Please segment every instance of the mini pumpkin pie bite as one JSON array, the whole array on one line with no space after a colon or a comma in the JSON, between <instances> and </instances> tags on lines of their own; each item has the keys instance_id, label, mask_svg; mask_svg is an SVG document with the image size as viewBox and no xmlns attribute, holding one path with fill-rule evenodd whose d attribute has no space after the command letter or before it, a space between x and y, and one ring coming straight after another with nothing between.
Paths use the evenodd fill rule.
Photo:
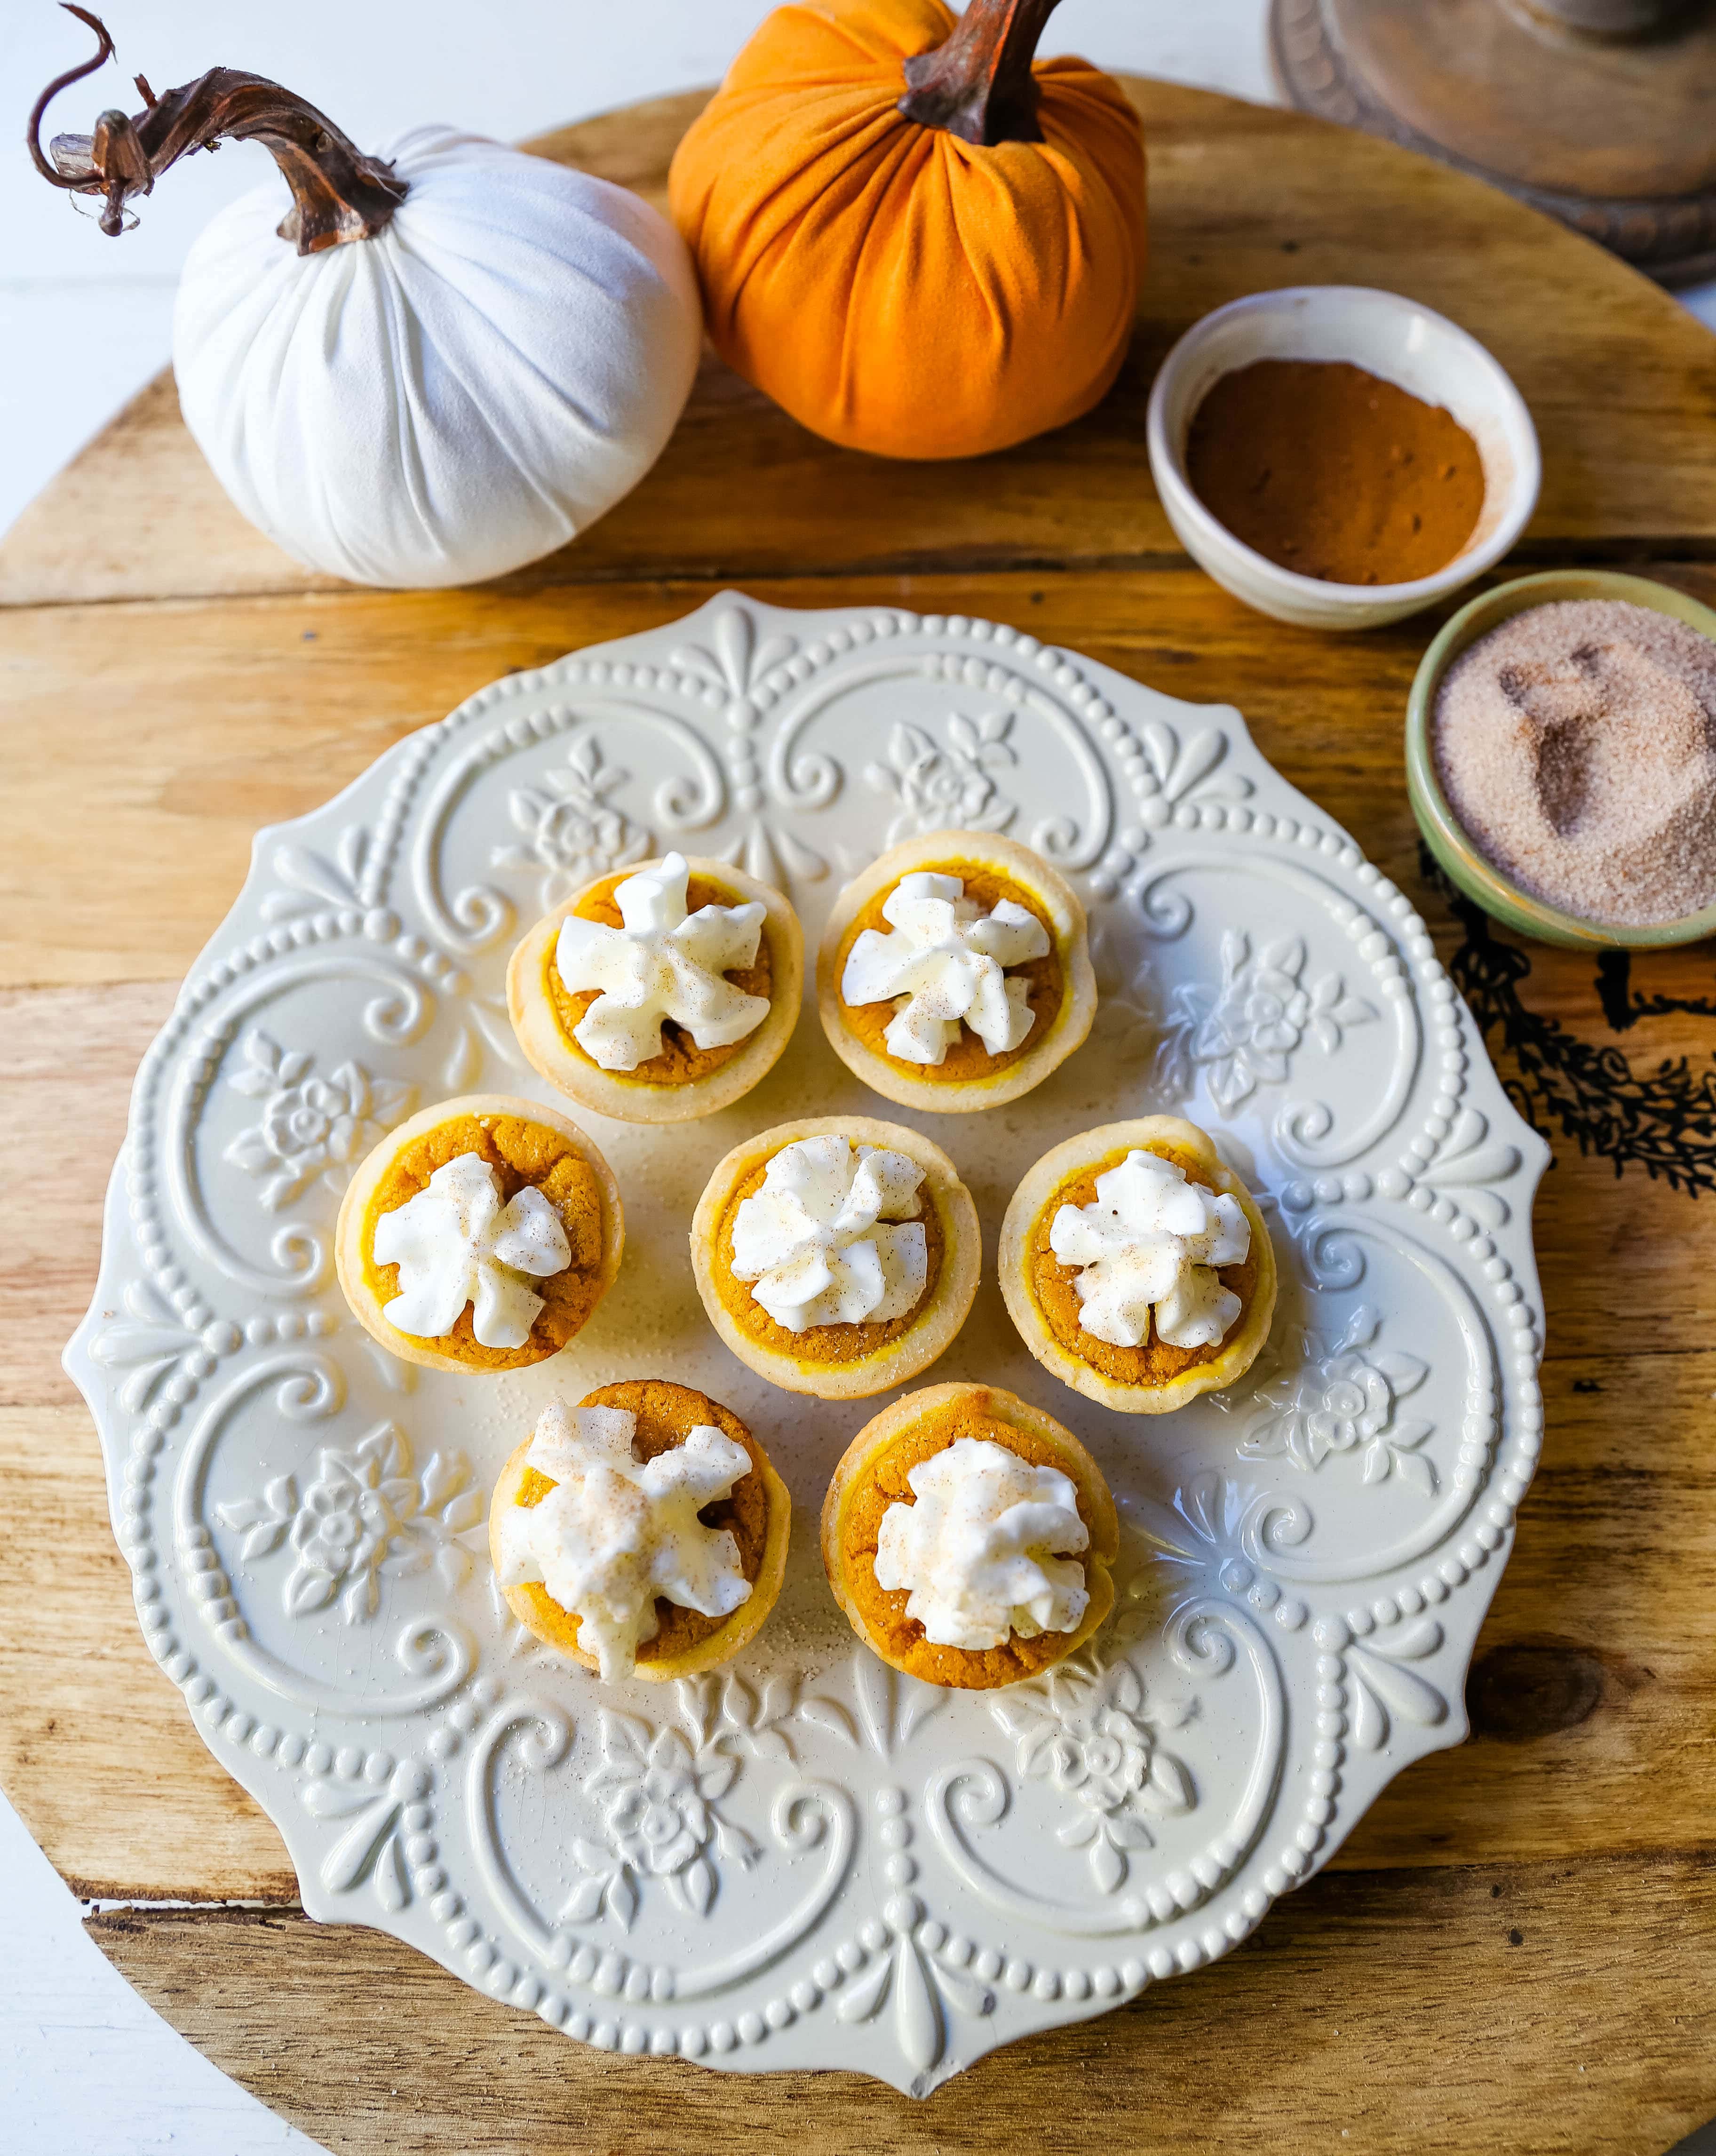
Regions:
<instances>
[{"instance_id":1,"label":"mini pumpkin pie bite","mask_svg":"<svg viewBox=\"0 0 1716 2156\"><path fill-rule=\"evenodd\" d=\"M665 1380L620 1382L593 1391L575 1408L552 1403L501 1471L491 1502L489 1543L496 1578L515 1616L539 1640L612 1682L633 1676L655 1681L694 1675L731 1659L759 1630L782 1589L790 1522L790 1496L758 1443L732 1411L696 1391Z\"/></svg>"},{"instance_id":2,"label":"mini pumpkin pie bite","mask_svg":"<svg viewBox=\"0 0 1716 2156\"><path fill-rule=\"evenodd\" d=\"M731 1349L752 1368L783 1389L833 1399L864 1397L917 1375L940 1354L962 1327L977 1290L982 1250L975 1205L949 1158L917 1132L867 1118L817 1118L780 1126L737 1146L715 1169L693 1215L691 1252L700 1294L712 1322Z\"/></svg>"},{"instance_id":3,"label":"mini pumpkin pie bite","mask_svg":"<svg viewBox=\"0 0 1716 2156\"><path fill-rule=\"evenodd\" d=\"M560 1352L584 1325L618 1275L624 1241L623 1211L616 1180L596 1145L561 1111L509 1096L479 1096L448 1100L415 1116L388 1134L361 1165L343 1200L336 1231L337 1275L354 1315L381 1344L405 1361L449 1371L491 1373L527 1368Z\"/></svg>"},{"instance_id":4,"label":"mini pumpkin pie bite","mask_svg":"<svg viewBox=\"0 0 1716 2156\"><path fill-rule=\"evenodd\" d=\"M1115 1507L1103 1476L1086 1450L1060 1423L1007 1390L958 1383L923 1389L891 1404L859 1432L838 1466L825 1500L821 1521L822 1555L833 1593L859 1637L892 1666L936 1686L989 1689L1038 1676L1085 1644L1112 1608L1118 1532Z\"/></svg>"},{"instance_id":5,"label":"mini pumpkin pie bite","mask_svg":"<svg viewBox=\"0 0 1716 2156\"><path fill-rule=\"evenodd\" d=\"M696 1118L732 1103L756 1085L781 1055L798 1019L802 993L804 937L795 911L778 892L727 864L670 853L658 861L593 881L538 923L516 946L508 972L508 1008L516 1037L532 1066L580 1105L624 1121L658 1123Z\"/></svg>"},{"instance_id":6,"label":"mini pumpkin pie bite","mask_svg":"<svg viewBox=\"0 0 1716 2156\"><path fill-rule=\"evenodd\" d=\"M1179 1117L1155 1116L1102 1127L1067 1141L1040 1159L1019 1184L1004 1219L998 1255L1000 1283L1011 1318L1030 1350L1045 1367L1081 1394L1123 1413L1161 1414L1236 1380L1253 1363L1268 1335L1277 1291L1274 1250L1257 1209L1240 1178L1219 1159L1208 1133Z\"/></svg>"},{"instance_id":7,"label":"mini pumpkin pie bite","mask_svg":"<svg viewBox=\"0 0 1716 2156\"><path fill-rule=\"evenodd\" d=\"M817 976L819 1014L835 1051L867 1086L898 1103L942 1113L974 1111L1014 1100L1037 1086L1087 1037L1097 1002L1083 906L1068 883L1032 850L994 835L948 830L908 840L884 854L840 894L820 945Z\"/></svg>"}]
</instances>

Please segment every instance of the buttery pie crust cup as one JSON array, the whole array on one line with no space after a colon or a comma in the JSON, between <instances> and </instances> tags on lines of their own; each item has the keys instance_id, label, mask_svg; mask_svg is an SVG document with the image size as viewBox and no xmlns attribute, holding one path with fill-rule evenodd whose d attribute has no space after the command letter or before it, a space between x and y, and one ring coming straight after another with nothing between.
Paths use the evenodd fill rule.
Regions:
<instances>
[{"instance_id":1,"label":"buttery pie crust cup","mask_svg":"<svg viewBox=\"0 0 1716 2156\"><path fill-rule=\"evenodd\" d=\"M1031 1168L1016 1188L1002 1223L998 1259L999 1281L1010 1314L1025 1346L1045 1368L1084 1396L1123 1414L1164 1414L1237 1380L1254 1362L1268 1335L1277 1299L1277 1277L1274 1249L1255 1202L1241 1180L1220 1161L1207 1132L1179 1117L1157 1116L1104 1126L1078 1135L1052 1149ZM1169 1358L1195 1357L1158 1381L1123 1383L1066 1346L1051 1325L1040 1301L1035 1268L1038 1229L1058 1207L1061 1188L1088 1171L1116 1164L1133 1148L1176 1158L1192 1179L1236 1199L1250 1228L1251 1275L1239 1319L1213 1350L1166 1349L1152 1337L1151 1345ZM1143 1352L1107 1349L1111 1354Z\"/></svg>"},{"instance_id":2,"label":"buttery pie crust cup","mask_svg":"<svg viewBox=\"0 0 1716 2156\"><path fill-rule=\"evenodd\" d=\"M981 1267L981 1235L974 1204L949 1158L928 1139L901 1127L865 1117L819 1117L780 1125L740 1143L717 1166L697 1204L691 1229L691 1251L697 1287L711 1322L732 1351L752 1369L783 1389L831 1399L864 1398L916 1376L943 1353L963 1326L976 1293ZM897 1331L868 1353L837 1360L798 1353L784 1344L796 1338L757 1306L757 1330L749 1331L736 1319L722 1294L721 1242L741 1186L786 1146L804 1138L841 1134L854 1146L866 1145L904 1153L925 1172L918 1195L933 1209L941 1235L940 1266L924 1297Z\"/></svg>"},{"instance_id":3,"label":"buttery pie crust cup","mask_svg":"<svg viewBox=\"0 0 1716 2156\"><path fill-rule=\"evenodd\" d=\"M1085 1041L1094 1019L1097 998L1083 906L1071 886L1036 851L995 834L949 830L911 839L889 850L845 887L835 902L819 947L817 970L818 1007L824 1029L836 1054L867 1086L899 1104L934 1112L967 1112L1005 1104L1031 1091ZM974 871L1004 880L1029 896L1049 927L1062 983L1059 1004L1042 1033L1006 1056L984 1059L996 1067L964 1079L935 1074L945 1066L917 1066L872 1048L852 1026L850 1007L840 993L840 981L859 918L908 873L938 870L969 879Z\"/></svg>"},{"instance_id":4,"label":"buttery pie crust cup","mask_svg":"<svg viewBox=\"0 0 1716 2156\"><path fill-rule=\"evenodd\" d=\"M758 1084L783 1054L798 1019L803 993L803 932L795 911L780 892L722 861L686 855L691 883L715 885L727 903L761 902L767 910L761 936L770 962L769 1012L755 1030L727 1050L706 1051L722 1058L700 1075L665 1081L641 1074L605 1070L583 1050L564 1026L551 982L560 926L594 894L663 865L659 858L593 880L537 923L515 948L506 976L509 1015L520 1046L532 1068L579 1105L619 1120L645 1123L674 1122L701 1117L733 1103Z\"/></svg>"},{"instance_id":5,"label":"buttery pie crust cup","mask_svg":"<svg viewBox=\"0 0 1716 2156\"><path fill-rule=\"evenodd\" d=\"M881 1412L858 1432L836 1467L821 1512L821 1549L834 1597L861 1640L891 1666L937 1685L964 1689L987 1689L1037 1676L1074 1653L1096 1633L1115 1601L1112 1570L1118 1557L1118 1525L1113 1499L1101 1471L1080 1441L1055 1419L1005 1389L972 1383L946 1383L912 1392ZM1064 1634L1044 1632L1026 1641L1013 1635L1004 1647L978 1650L932 1645L916 1620L905 1619L906 1590L883 1590L874 1579L874 1544L862 1535L854 1513L872 1491L886 1455L924 1422L945 1416L951 1428L943 1443L928 1446L923 1459L990 1423L1004 1425L992 1438L1032 1460L1065 1473L1077 1489L1079 1511L1089 1533L1089 1547L1076 1555L1083 1565L1090 1601L1077 1628ZM968 1430L957 1426L962 1413L974 1426ZM915 1635L902 1648L902 1630Z\"/></svg>"},{"instance_id":6,"label":"buttery pie crust cup","mask_svg":"<svg viewBox=\"0 0 1716 2156\"><path fill-rule=\"evenodd\" d=\"M589 1394L577 1405L629 1409L639 1416L639 1436L647 1437L650 1423L672 1424L680 1441L698 1423L717 1426L749 1451L763 1499L763 1523L744 1568L753 1587L749 1599L725 1620L712 1620L657 1597L657 1613L663 1629L655 1640L641 1642L633 1675L652 1683L693 1676L728 1661L755 1636L774 1607L784 1582L791 1519L790 1494L758 1440L732 1411L701 1394L663 1379L610 1384ZM539 1582L502 1589L512 1614L537 1639L594 1673L599 1661L579 1647L580 1620L556 1602ZM501 1564L501 1519L516 1502L528 1472L525 1460L532 1439L527 1437L508 1458L496 1482L490 1516L490 1552L497 1578ZM676 1648L666 1643L687 1633L694 1635ZM733 1501L728 1499L705 1510L722 1511ZM654 1443L646 1456L670 1447Z\"/></svg>"},{"instance_id":7,"label":"buttery pie crust cup","mask_svg":"<svg viewBox=\"0 0 1716 2156\"><path fill-rule=\"evenodd\" d=\"M425 1109L388 1134L364 1159L347 1189L339 1212L334 1241L338 1282L356 1318L393 1355L416 1365L475 1376L528 1367L560 1352L588 1322L619 1272L624 1244L624 1214L618 1184L604 1156L586 1133L561 1111L536 1101L501 1095L482 1095L448 1099ZM583 1306L561 1339L549 1338L542 1312L526 1346L514 1351L484 1350L471 1340L460 1353L396 1329L382 1313L395 1291L379 1283L372 1256L372 1204L395 1166L415 1143L441 1127L466 1118L486 1124L511 1120L557 1134L589 1170L600 1205L599 1262L582 1275ZM458 1323L469 1326L469 1304Z\"/></svg>"}]
</instances>

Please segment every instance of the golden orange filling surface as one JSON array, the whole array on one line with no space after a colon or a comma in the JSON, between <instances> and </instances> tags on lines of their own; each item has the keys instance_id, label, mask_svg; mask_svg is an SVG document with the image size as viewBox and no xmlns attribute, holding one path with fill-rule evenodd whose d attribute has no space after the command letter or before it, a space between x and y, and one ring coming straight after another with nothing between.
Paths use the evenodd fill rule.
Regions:
<instances>
[{"instance_id":1,"label":"golden orange filling surface","mask_svg":"<svg viewBox=\"0 0 1716 2156\"><path fill-rule=\"evenodd\" d=\"M1117 1383L1161 1388L1193 1366L1215 1361L1241 1325L1250 1308L1256 1281L1256 1240L1244 1262L1217 1269L1221 1283L1241 1299L1242 1308L1220 1342L1190 1348L1174 1348L1159 1340L1153 1322L1149 1339L1135 1348L1105 1342L1081 1327L1076 1282L1079 1269L1063 1265L1050 1246L1052 1221L1061 1207L1097 1204L1096 1179L1121 1164L1133 1147L1123 1147L1070 1176L1056 1188L1032 1224L1028 1256L1032 1292L1051 1332L1063 1348ZM1200 1188L1212 1188L1204 1180L1205 1163L1193 1152L1165 1143L1143 1148L1179 1167Z\"/></svg>"},{"instance_id":2,"label":"golden orange filling surface","mask_svg":"<svg viewBox=\"0 0 1716 2156\"><path fill-rule=\"evenodd\" d=\"M929 1643L919 1622L907 1616L907 1590L884 1590L876 1580L875 1562L882 1517L891 1503L916 1502L907 1478L912 1469L963 1438L991 1440L1030 1464L1069 1473L1066 1456L1040 1438L1006 1421L991 1410L989 1394L977 1389L954 1401L941 1403L897 1435L866 1470L842 1507L839 1527L840 1558L845 1589L891 1661L930 1684L976 1689L998 1687L1036 1674L1063 1656L1068 1640L1065 1633L1046 1632L1028 1640L1013 1635L1004 1646L977 1650ZM1085 1491L1074 1478L1079 1514L1088 1531L1094 1524Z\"/></svg>"},{"instance_id":3,"label":"golden orange filling surface","mask_svg":"<svg viewBox=\"0 0 1716 2156\"><path fill-rule=\"evenodd\" d=\"M959 1039L949 1045L941 1065L921 1065L891 1055L884 1036L897 1012L891 1000L853 1006L841 995L841 1011L852 1034L871 1052L927 1082L967 1082L989 1077L1017 1062L1040 1042L1059 1012L1065 996L1065 978L1054 923L1040 899L1027 888L995 870L974 863L952 860L922 865L912 873L935 873L960 877L966 896L988 912L1003 900L1010 900L1031 913L1044 926L1051 947L1045 957L1006 968L1006 978L1024 980L1034 1022L1024 1041L1011 1050L992 1055L979 1035L962 1022ZM842 982L850 951L859 935L870 928L885 935L893 932L881 910L897 886L891 886L875 896L850 923L840 943L835 978Z\"/></svg>"},{"instance_id":4,"label":"golden orange filling surface","mask_svg":"<svg viewBox=\"0 0 1716 2156\"><path fill-rule=\"evenodd\" d=\"M706 1527L731 1530L737 1544L742 1575L755 1587L768 1540L769 1504L758 1446L746 1427L728 1409L687 1388L656 1380L622 1382L599 1389L578 1403L584 1407L605 1407L630 1411L637 1419L632 1449L640 1460L647 1460L681 1444L697 1424L712 1425L747 1449L753 1469L737 1482L729 1496L701 1509L697 1517ZM732 1620L703 1614L658 1596L655 1605L659 1630L654 1638L639 1644L635 1659L644 1663L682 1653L697 1645ZM557 1635L565 1646L575 1646L581 1622L574 1613L565 1611L538 1582L509 1589L509 1594L525 1599L540 1631ZM556 1485L533 1468L525 1468L516 1502L525 1510L539 1503Z\"/></svg>"},{"instance_id":5,"label":"golden orange filling surface","mask_svg":"<svg viewBox=\"0 0 1716 2156\"><path fill-rule=\"evenodd\" d=\"M378 1264L373 1254L377 1224L383 1214L397 1210L427 1188L434 1172L458 1157L475 1153L495 1170L504 1204L527 1184L539 1190L560 1215L572 1254L568 1268L530 1285L544 1299L528 1342L518 1350L487 1348L475 1339L469 1303L450 1332L433 1342L439 1352L473 1368L491 1371L527 1367L558 1352L581 1329L598 1300L606 1229L601 1186L594 1172L566 1136L552 1127L513 1116L465 1116L451 1117L404 1146L390 1163L365 1211L361 1239L365 1284L383 1307L398 1293L398 1265Z\"/></svg>"},{"instance_id":6,"label":"golden orange filling surface","mask_svg":"<svg viewBox=\"0 0 1716 2156\"><path fill-rule=\"evenodd\" d=\"M909 1331L934 1296L947 1245L947 1230L927 1178L918 1187L917 1212L906 1217L920 1220L924 1225L927 1270L925 1288L910 1312L894 1319L814 1326L797 1333L779 1324L755 1297L750 1283L739 1279L733 1270L733 1225L739 1206L763 1187L769 1163L764 1159L750 1169L735 1188L717 1227L712 1265L721 1301L738 1327L768 1350L808 1363L841 1363L856 1361L882 1349Z\"/></svg>"},{"instance_id":7,"label":"golden orange filling surface","mask_svg":"<svg viewBox=\"0 0 1716 2156\"><path fill-rule=\"evenodd\" d=\"M662 1050L630 1071L605 1071L607 1077L657 1086L689 1085L722 1066L746 1047L765 1021L760 1019L758 1028L737 1043L699 1050L689 1033L670 1020L662 1025ZM542 990L554 1013L557 1028L567 1052L600 1070L574 1036L574 1030L602 991L568 989L557 968L557 936L547 942L542 959ZM772 993L774 976L770 943L771 925L766 919L762 927L756 960L749 968L729 968L722 977L742 992L768 999ZM618 929L624 922L612 893L635 870L624 870L592 886L572 910L576 916ZM688 881L686 900L688 913L708 906L733 906L747 902L740 895L706 877L692 875Z\"/></svg>"}]
</instances>

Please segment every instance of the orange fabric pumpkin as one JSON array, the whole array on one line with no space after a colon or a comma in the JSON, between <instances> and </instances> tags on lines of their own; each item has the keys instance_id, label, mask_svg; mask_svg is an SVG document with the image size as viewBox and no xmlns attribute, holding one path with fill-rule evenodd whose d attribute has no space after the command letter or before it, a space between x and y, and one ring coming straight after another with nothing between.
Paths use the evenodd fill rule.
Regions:
<instances>
[{"instance_id":1,"label":"orange fabric pumpkin","mask_svg":"<svg viewBox=\"0 0 1716 2156\"><path fill-rule=\"evenodd\" d=\"M816 433L842 444L903 459L959 458L1000 449L1075 419L1098 402L1114 380L1130 340L1145 250L1143 149L1138 116L1117 83L1081 59L1057 59L1031 65L1041 140L977 144L901 113L905 61L944 44L957 23L943 0L799 0L767 18L679 147L670 171L670 209L696 260L711 336L725 361Z\"/></svg>"}]
</instances>

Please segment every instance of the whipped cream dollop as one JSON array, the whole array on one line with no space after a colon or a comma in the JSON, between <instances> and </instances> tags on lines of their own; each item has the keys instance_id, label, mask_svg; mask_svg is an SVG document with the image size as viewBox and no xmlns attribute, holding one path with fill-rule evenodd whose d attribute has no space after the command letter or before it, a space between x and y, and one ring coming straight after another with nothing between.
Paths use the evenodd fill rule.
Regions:
<instances>
[{"instance_id":1,"label":"whipped cream dollop","mask_svg":"<svg viewBox=\"0 0 1716 2156\"><path fill-rule=\"evenodd\" d=\"M399 1293L384 1306L383 1316L402 1333L433 1339L449 1333L468 1302L473 1307L473 1332L480 1345L513 1350L525 1345L544 1300L527 1286L523 1276L546 1279L568 1268L573 1254L559 1214L539 1190L526 1185L505 1204L494 1168L477 1154L467 1152L434 1170L426 1189L378 1220L372 1248L378 1263L399 1266Z\"/></svg>"},{"instance_id":2,"label":"whipped cream dollop","mask_svg":"<svg viewBox=\"0 0 1716 2156\"><path fill-rule=\"evenodd\" d=\"M1088 1532L1077 1511L1076 1485L1058 1470L1032 1465L994 1441L963 1437L907 1473L915 1503L892 1502L882 1515L874 1569L882 1589L908 1591L907 1614L921 1624L930 1643L975 1650L1004 1645L1011 1633L1022 1638L1076 1630L1089 1601L1083 1566L1072 1554L1088 1548Z\"/></svg>"},{"instance_id":3,"label":"whipped cream dollop","mask_svg":"<svg viewBox=\"0 0 1716 2156\"><path fill-rule=\"evenodd\" d=\"M1214 1268L1244 1261L1250 1251L1250 1227L1237 1199L1191 1183L1177 1163L1136 1148L1117 1167L1096 1179L1097 1203L1081 1207L1061 1206L1051 1226L1051 1249L1062 1264L1079 1269L1076 1281L1081 1329L1112 1346L1138 1347L1147 1341L1153 1308L1158 1337L1167 1345L1187 1349L1218 1344L1242 1310L1241 1298L1222 1286Z\"/></svg>"},{"instance_id":4,"label":"whipped cream dollop","mask_svg":"<svg viewBox=\"0 0 1716 2156\"><path fill-rule=\"evenodd\" d=\"M727 1617L751 1597L732 1531L709 1528L698 1519L699 1510L727 1496L753 1466L748 1449L712 1425L696 1424L681 1444L643 1463L632 1452L637 1419L631 1411L599 1406L571 1409L557 1401L545 1409L532 1434L526 1463L556 1485L535 1506L507 1507L500 1520L498 1578L503 1587L539 1583L555 1603L579 1619L579 1646L595 1658L604 1681L631 1675L639 1645L657 1635L657 1597L711 1617Z\"/></svg>"},{"instance_id":5,"label":"whipped cream dollop","mask_svg":"<svg viewBox=\"0 0 1716 2156\"><path fill-rule=\"evenodd\" d=\"M926 1230L922 1220L900 1219L914 1212L924 1170L901 1152L850 1142L835 1132L791 1142L769 1159L762 1188L738 1205L732 1227L732 1270L773 1320L794 1333L829 1322L886 1322L909 1312L922 1294L928 1277Z\"/></svg>"},{"instance_id":6,"label":"whipped cream dollop","mask_svg":"<svg viewBox=\"0 0 1716 2156\"><path fill-rule=\"evenodd\" d=\"M725 972L755 963L767 909L756 901L733 906L710 905L687 914L688 864L677 852L667 855L659 866L623 880L612 893L624 922L619 929L570 914L562 924L556 945L556 968L569 991L601 991L575 1027L573 1036L599 1068L629 1072L662 1052L662 1024L669 1020L686 1029L699 1050L735 1045L753 1032L768 1014L770 999L742 992L723 978Z\"/></svg>"},{"instance_id":7,"label":"whipped cream dollop","mask_svg":"<svg viewBox=\"0 0 1716 2156\"><path fill-rule=\"evenodd\" d=\"M965 1022L994 1055L1021 1045L1034 1023L1025 981L1007 978L1004 969L1048 955L1051 945L1046 928L1035 915L1013 901L1003 899L989 912L965 896L962 878L933 872L913 872L902 877L881 909L891 931L865 930L855 939L843 973L840 993L849 1006L892 1000L897 1011L884 1035L888 1050L900 1060L927 1065L941 1065Z\"/></svg>"}]
</instances>

